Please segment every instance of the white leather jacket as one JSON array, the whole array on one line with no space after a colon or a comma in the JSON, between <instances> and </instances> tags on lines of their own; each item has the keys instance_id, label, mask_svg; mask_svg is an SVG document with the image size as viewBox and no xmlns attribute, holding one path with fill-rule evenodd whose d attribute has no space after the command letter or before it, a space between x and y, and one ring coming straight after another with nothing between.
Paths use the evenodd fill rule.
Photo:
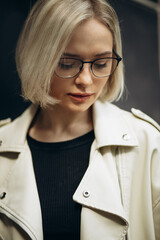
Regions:
<instances>
[{"instance_id":1,"label":"white leather jacket","mask_svg":"<svg viewBox=\"0 0 160 240\"><path fill-rule=\"evenodd\" d=\"M160 131L159 125L146 115L138 110L132 109L131 113L124 111L109 103L102 103L98 100L93 107L93 115L95 138L91 148L90 159L90 164L81 182L77 188L73 196L73 200L82 204L81 221L81 240L118 240L122 239L135 240L160 240ZM30 125L37 110L36 106L32 105L17 119L9 123L9 120L1 121L0 136L0 240L43 240L41 211L33 167L31 153L27 143L26 136Z\"/></svg>"}]
</instances>

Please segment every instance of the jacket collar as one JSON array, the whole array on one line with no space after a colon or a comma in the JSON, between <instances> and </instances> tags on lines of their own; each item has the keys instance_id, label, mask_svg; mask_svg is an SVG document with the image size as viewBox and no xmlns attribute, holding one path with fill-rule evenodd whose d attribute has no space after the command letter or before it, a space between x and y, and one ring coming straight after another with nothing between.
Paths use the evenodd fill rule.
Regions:
<instances>
[{"instance_id":1,"label":"jacket collar","mask_svg":"<svg viewBox=\"0 0 160 240\"><path fill-rule=\"evenodd\" d=\"M138 142L136 137L132 129L128 124L128 122L124 117L124 112L117 107L109 103L103 103L97 100L93 106L93 121L96 140L96 144L97 148L101 148L101 147L110 145L115 146L137 146ZM31 105L21 116L8 125L4 126L2 132L1 130L1 135L0 139L1 141L0 152L6 151L17 152L21 152L24 147L28 130L39 106ZM14 133L16 128L16 134Z\"/></svg>"},{"instance_id":2,"label":"jacket collar","mask_svg":"<svg viewBox=\"0 0 160 240\"><path fill-rule=\"evenodd\" d=\"M138 145L138 141L134 133L130 124L126 118L131 113L126 113L117 107L109 103L104 104L97 100L93 107L93 116L95 136L95 140L92 145L90 157L90 163L88 168L80 183L73 196L73 200L79 203L85 207L86 205L90 211L94 210L95 213L100 213L106 215L108 219L114 219L115 216L116 221L112 221L112 225L119 222L119 230L124 231L128 228L129 224L128 216L124 208L123 203L123 199L120 185L119 180L118 173L115 166L115 159L117 158L114 146L134 147ZM82 224L81 232L85 235L85 228ZM108 235L110 232L106 223L105 228ZM112 237L113 231L108 237L110 240ZM92 233L95 230L91 228L90 232ZM123 180L124 184L126 184L127 180ZM120 233L115 233L118 237ZM87 208L84 208L83 214ZM117 231L115 226L114 232ZM130 115L128 119L131 119ZM122 172L122 169L119 170ZM88 214L84 216L86 217Z\"/></svg>"},{"instance_id":3,"label":"jacket collar","mask_svg":"<svg viewBox=\"0 0 160 240\"><path fill-rule=\"evenodd\" d=\"M1 131L0 138L1 143L0 148L0 152L4 152L8 151L13 152L20 152L24 149L24 145L26 141L26 137L30 126L37 111L38 108L39 107L35 105L31 105L28 109L24 111L24 113L8 125L9 124L5 125Z\"/></svg>"},{"instance_id":4,"label":"jacket collar","mask_svg":"<svg viewBox=\"0 0 160 240\"><path fill-rule=\"evenodd\" d=\"M90 163L88 168L73 196L73 199L78 202L89 207L120 216L123 221L127 223L127 217L123 209L121 196L118 178L117 177L117 173L115 167L115 162L113 158L113 154L111 151L101 154L100 151L97 151L95 145L97 143L93 142L91 150Z\"/></svg>"},{"instance_id":5,"label":"jacket collar","mask_svg":"<svg viewBox=\"0 0 160 240\"><path fill-rule=\"evenodd\" d=\"M136 135L135 135L131 125L127 119L126 120L126 116L131 114L120 109L114 105L110 103L103 103L99 101L96 101L93 107L93 118L96 141L97 148L100 148L106 146L138 146L138 141Z\"/></svg>"}]
</instances>

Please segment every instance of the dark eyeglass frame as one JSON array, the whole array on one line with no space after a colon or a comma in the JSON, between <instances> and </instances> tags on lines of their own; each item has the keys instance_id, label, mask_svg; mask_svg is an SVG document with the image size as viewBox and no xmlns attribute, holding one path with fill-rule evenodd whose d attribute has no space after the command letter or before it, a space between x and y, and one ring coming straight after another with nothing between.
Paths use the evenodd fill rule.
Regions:
<instances>
[{"instance_id":1,"label":"dark eyeglass frame","mask_svg":"<svg viewBox=\"0 0 160 240\"><path fill-rule=\"evenodd\" d=\"M116 57L108 57L95 59L94 61L84 61L80 59L74 58L69 58L68 59L72 59L80 61L82 64L82 65L79 70L80 71L73 76L71 77L65 77L59 76L56 72L55 70L56 77L57 76L61 78L67 79L69 78L73 78L77 76L82 70L85 63L89 63L91 64L90 67L91 71L94 76L98 78L102 78L107 77L113 74L117 68L119 64L122 59L115 50L112 51L113 53ZM96 60L100 60L103 59L113 59L117 60L117 64L116 64L115 68L112 73L104 76L99 76L95 75L92 69L93 67L94 62L98 61ZM60 58L63 59L67 59L67 58Z\"/></svg>"}]
</instances>

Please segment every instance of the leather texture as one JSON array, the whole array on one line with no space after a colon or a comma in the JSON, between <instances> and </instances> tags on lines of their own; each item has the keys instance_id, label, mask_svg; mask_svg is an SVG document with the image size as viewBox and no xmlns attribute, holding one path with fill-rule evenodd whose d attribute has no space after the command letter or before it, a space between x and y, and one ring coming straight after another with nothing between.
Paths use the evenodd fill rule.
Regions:
<instances>
[{"instance_id":1,"label":"leather texture","mask_svg":"<svg viewBox=\"0 0 160 240\"><path fill-rule=\"evenodd\" d=\"M159 125L145 115L138 116L141 113L133 109L131 113L120 109L112 104L97 101L93 106L93 118L95 135L95 139L91 147L89 165L82 179L73 196L73 200L82 205L81 220L81 240L123 240L127 238L129 240L160 240L160 138ZM37 111L37 106L31 105L21 116L12 122L3 120L0 130L0 236L0 240L43 240L42 221L40 204L38 194L33 167L31 153L26 138L29 127Z\"/></svg>"}]
</instances>

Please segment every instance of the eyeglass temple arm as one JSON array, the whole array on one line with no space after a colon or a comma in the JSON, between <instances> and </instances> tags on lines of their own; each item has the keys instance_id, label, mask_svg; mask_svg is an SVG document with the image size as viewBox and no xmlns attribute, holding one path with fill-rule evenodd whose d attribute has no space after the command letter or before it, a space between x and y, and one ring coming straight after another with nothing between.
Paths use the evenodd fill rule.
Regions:
<instances>
[{"instance_id":1,"label":"eyeglass temple arm","mask_svg":"<svg viewBox=\"0 0 160 240\"><path fill-rule=\"evenodd\" d=\"M115 55L120 63L121 59L122 61L122 57L119 56L117 52L113 49L112 51Z\"/></svg>"}]
</instances>

